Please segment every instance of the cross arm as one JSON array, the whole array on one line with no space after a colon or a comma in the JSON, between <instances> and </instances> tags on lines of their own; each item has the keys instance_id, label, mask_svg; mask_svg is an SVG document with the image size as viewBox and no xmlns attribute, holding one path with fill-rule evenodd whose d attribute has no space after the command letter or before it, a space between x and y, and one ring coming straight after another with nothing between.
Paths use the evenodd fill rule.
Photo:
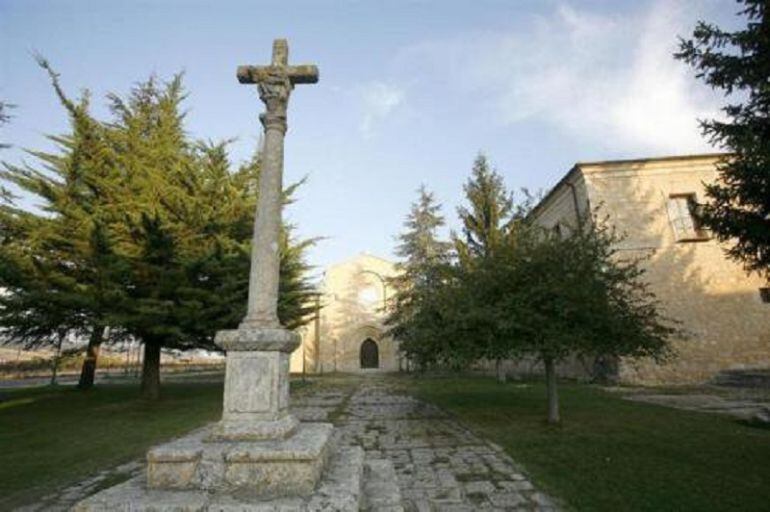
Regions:
<instances>
[{"instance_id":1,"label":"cross arm","mask_svg":"<svg viewBox=\"0 0 770 512\"><path fill-rule=\"evenodd\" d=\"M285 73L288 77L292 84L310 84L317 83L319 79L319 73L318 68L314 65L274 66L252 66L244 65L237 68L237 77L239 82L243 84L252 84L263 83L267 81L271 75Z\"/></svg>"}]
</instances>

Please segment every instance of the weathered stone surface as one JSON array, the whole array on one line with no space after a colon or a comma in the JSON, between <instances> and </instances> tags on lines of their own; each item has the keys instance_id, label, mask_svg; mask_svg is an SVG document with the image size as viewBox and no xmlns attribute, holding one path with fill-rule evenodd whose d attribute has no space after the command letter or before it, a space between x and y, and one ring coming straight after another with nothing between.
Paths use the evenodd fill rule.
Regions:
<instances>
[{"instance_id":1,"label":"weathered stone surface","mask_svg":"<svg viewBox=\"0 0 770 512\"><path fill-rule=\"evenodd\" d=\"M765 394L751 398L741 396L743 393L730 393L735 396L721 396L716 394L696 393L683 393L679 392L670 394L652 393L647 389L643 388L629 392L629 388L624 388L624 398L628 400L650 403L680 409L729 415L742 420L757 421L761 420L761 416L764 410L770 423L770 407L769 396Z\"/></svg>"},{"instance_id":2,"label":"weathered stone surface","mask_svg":"<svg viewBox=\"0 0 770 512\"><path fill-rule=\"evenodd\" d=\"M297 420L289 414L289 356L299 344L299 336L281 327L277 314L279 271L279 243L283 197L282 177L288 101L294 84L317 82L318 72L314 66L292 67L288 65L288 44L284 39L274 40L272 62L267 66L240 68L238 75L242 83L256 83L266 110L260 117L265 134L254 228L246 315L238 329L219 332L215 341L227 351L223 411L222 420L212 428L152 449L147 456L146 491L129 485L126 492L153 510L206 510L210 503L207 493L219 493L217 509L243 509L243 505L233 502L245 492L262 503L274 496L307 496L315 489L329 455L332 425L320 423L298 426ZM101 508L125 508L124 496L106 491ZM287 507L296 510L300 502L292 501ZM128 509L139 508L128 500ZM257 509L273 510L269 504ZM165 505L153 504L155 497ZM168 493L147 498L151 493Z\"/></svg>"},{"instance_id":3,"label":"weathered stone surface","mask_svg":"<svg viewBox=\"0 0 770 512\"><path fill-rule=\"evenodd\" d=\"M277 314L279 275L279 242L283 196L282 180L284 161L284 139L287 128L287 110L289 98L295 83L315 83L318 79L318 70L313 66L303 66L297 68L288 64L288 42L283 39L276 39L273 44L272 60L270 66L243 66L239 68L238 77L241 83L257 84L260 97L267 109L260 117L264 130L264 145L262 153L257 207L254 226L247 307L247 313L241 324L241 328L276 328L280 326Z\"/></svg>"},{"instance_id":4,"label":"weathered stone surface","mask_svg":"<svg viewBox=\"0 0 770 512\"><path fill-rule=\"evenodd\" d=\"M532 221L548 229L556 228L575 229L577 208L582 216L600 204L600 215L625 236L616 247L629 257L642 257L645 263L644 279L658 298L664 315L679 321L682 334L675 336L672 347L678 356L662 363L651 358L623 359L619 362L618 376L623 383L647 385L668 384L695 384L708 382L723 370L770 368L770 317L767 304L762 302L758 291L768 283L761 275L748 275L740 264L726 257L724 244L715 239L684 236L681 227L694 225L691 218L682 217L670 210L672 197L694 195L695 202L704 202L706 187L719 179L718 167L725 155L693 155L681 157L577 164L538 206L530 217ZM559 365L564 375L585 378L592 362L574 359L572 363ZM543 370L533 359L508 367L510 374L539 373Z\"/></svg>"},{"instance_id":5,"label":"weathered stone surface","mask_svg":"<svg viewBox=\"0 0 770 512\"><path fill-rule=\"evenodd\" d=\"M765 406L759 410L752 416L752 420L758 423L766 424L770 424L770 407Z\"/></svg>"},{"instance_id":6,"label":"weathered stone surface","mask_svg":"<svg viewBox=\"0 0 770 512\"><path fill-rule=\"evenodd\" d=\"M291 437L283 439L246 442L211 441L210 432L206 429L149 450L147 457L147 486L153 489L196 489L222 491L245 491L262 493L269 496L308 495L315 487L327 458L332 425L325 423L302 424Z\"/></svg>"},{"instance_id":7,"label":"weathered stone surface","mask_svg":"<svg viewBox=\"0 0 770 512\"><path fill-rule=\"evenodd\" d=\"M81 502L74 507L75 512L106 512L110 511L141 512L203 512L208 511L231 512L313 512L320 511L353 512L361 509L364 471L364 453L360 447L344 447L333 451L328 467L317 487L308 497L280 497L272 498L246 490L234 493L213 492L198 490L166 490L148 489L144 477L138 477L104 491ZM384 468L379 474L388 474Z\"/></svg>"},{"instance_id":8,"label":"weathered stone surface","mask_svg":"<svg viewBox=\"0 0 770 512\"><path fill-rule=\"evenodd\" d=\"M234 439L245 439L250 437L248 425L261 421L277 422L287 416L289 401L288 376L289 354L278 351L249 351L229 351L227 355L222 425L219 429L220 437L227 437L231 430ZM275 427L292 427L297 425L286 419L282 426L280 423ZM260 430L258 426L254 426L253 438L260 439ZM285 436L291 431L276 432L275 437ZM270 431L267 426L262 430ZM280 332L280 330L271 330L271 332Z\"/></svg>"},{"instance_id":9,"label":"weathered stone surface","mask_svg":"<svg viewBox=\"0 0 770 512\"><path fill-rule=\"evenodd\" d=\"M244 419L224 419L217 424L211 431L210 438L213 441L246 441L280 439L288 437L293 434L299 424L298 420L291 415L287 414L284 417L273 421L268 420Z\"/></svg>"},{"instance_id":10,"label":"weathered stone surface","mask_svg":"<svg viewBox=\"0 0 770 512\"><path fill-rule=\"evenodd\" d=\"M364 487L364 500L363 507L365 510L390 511L394 512L399 511L403 511L400 492L398 485L398 480L392 462L386 459L372 459L365 462L364 470L366 475Z\"/></svg>"},{"instance_id":11,"label":"weathered stone surface","mask_svg":"<svg viewBox=\"0 0 770 512\"><path fill-rule=\"evenodd\" d=\"M281 328L240 328L233 330L225 330L217 332L215 339L215 343L220 347L228 351L269 351L292 352L300 345L300 335L292 331Z\"/></svg>"},{"instance_id":12,"label":"weathered stone surface","mask_svg":"<svg viewBox=\"0 0 770 512\"><path fill-rule=\"evenodd\" d=\"M137 500L135 510L297 510L365 510L381 512L404 510L429 512L459 510L523 510L545 512L559 509L558 505L529 482L525 472L499 447L486 442L451 419L441 410L399 393L387 379L361 380L346 390L324 386L317 391L304 394L294 402L302 407L311 405L326 408L335 422L331 457L318 485L311 495L304 497L266 498L239 491L227 500L218 492L142 490L140 482L131 490L116 494L110 490L88 500L79 510L130 510L124 506L126 497ZM365 452L358 446L363 440ZM390 464L390 470L380 464Z\"/></svg>"},{"instance_id":13,"label":"weathered stone surface","mask_svg":"<svg viewBox=\"0 0 770 512\"><path fill-rule=\"evenodd\" d=\"M301 329L302 345L292 354L290 370L294 373L373 372L385 372L396 371L405 366L397 341L387 334L384 322L386 315L383 304L395 293L386 282L398 274L394 263L374 255L363 253L352 258L330 265L324 269L323 278L318 288L322 293L318 300L323 306L318 313L317 320L309 323ZM367 340L374 342L377 350L377 365L362 365L362 349Z\"/></svg>"},{"instance_id":14,"label":"weathered stone surface","mask_svg":"<svg viewBox=\"0 0 770 512\"><path fill-rule=\"evenodd\" d=\"M272 59L270 66L247 67L247 76L238 75L243 83L255 83L267 110L260 118L264 128L265 144L262 154L259 194L255 217L246 315L238 329L217 332L215 343L227 351L223 412L222 419L211 432L202 454L191 455L187 461L164 461L159 458L163 448L148 456L148 484L202 488L215 487L259 489L266 493L306 493L314 487L323 468L329 436L328 430L304 429L297 431L298 421L289 414L289 356L299 346L300 336L281 327L277 314L279 271L279 242L281 222L283 158L289 96L295 83L303 83L303 73L312 73L317 82L317 69L295 69L288 65L288 45L285 39L274 40ZM312 456L298 459L293 451L309 431L318 450ZM252 441L275 440L275 453L262 459L268 443L252 444ZM218 441L244 443L234 449Z\"/></svg>"},{"instance_id":15,"label":"weathered stone surface","mask_svg":"<svg viewBox=\"0 0 770 512\"><path fill-rule=\"evenodd\" d=\"M499 448L484 441L449 417L438 408L397 392L386 380L373 380L359 386L338 418L335 436L341 444L360 444L366 451L368 457L389 460L393 465L399 486L402 508L411 511L427 511L526 510L543 512L557 509L554 503L536 490L513 460Z\"/></svg>"}]
</instances>

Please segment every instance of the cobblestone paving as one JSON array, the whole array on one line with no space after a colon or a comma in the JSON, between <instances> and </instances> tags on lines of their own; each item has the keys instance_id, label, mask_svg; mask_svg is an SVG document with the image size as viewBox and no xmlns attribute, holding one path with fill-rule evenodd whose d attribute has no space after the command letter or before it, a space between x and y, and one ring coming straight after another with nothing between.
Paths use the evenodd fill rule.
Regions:
<instances>
[{"instance_id":1,"label":"cobblestone paving","mask_svg":"<svg viewBox=\"0 0 770 512\"><path fill-rule=\"evenodd\" d=\"M513 460L496 447L478 437L440 410L415 398L399 393L393 385L383 380L364 380L342 405L335 422L340 443L361 445L369 456L387 458L393 461L398 478L405 510L422 512L433 511L526 510L547 511L556 510L556 506L550 498L535 489Z\"/></svg>"},{"instance_id":2,"label":"cobblestone paving","mask_svg":"<svg viewBox=\"0 0 770 512\"><path fill-rule=\"evenodd\" d=\"M624 390L627 394L624 398L628 400L648 403L686 410L730 415L740 420L755 420L770 424L770 393L765 390L719 390L724 396L706 392L678 393L665 394L659 393L651 393L646 390L628 392ZM747 391L754 391L750 395Z\"/></svg>"},{"instance_id":3,"label":"cobblestone paving","mask_svg":"<svg viewBox=\"0 0 770 512\"><path fill-rule=\"evenodd\" d=\"M344 378L337 386L324 378L317 388L314 384L291 399L293 412L301 421L331 421L336 425L335 441L343 445L361 445L370 459L388 458L392 461L398 478L403 510L408 512L523 511L553 511L558 509L551 499L534 488L520 468L499 448L473 434L441 410L405 394L387 378L374 377L357 379ZM37 504L22 508L26 512L67 510L78 501L107 486L137 475L144 469L143 461L136 461L120 467L104 471L69 488L41 499ZM393 507L374 507L378 510L401 510Z\"/></svg>"}]
</instances>

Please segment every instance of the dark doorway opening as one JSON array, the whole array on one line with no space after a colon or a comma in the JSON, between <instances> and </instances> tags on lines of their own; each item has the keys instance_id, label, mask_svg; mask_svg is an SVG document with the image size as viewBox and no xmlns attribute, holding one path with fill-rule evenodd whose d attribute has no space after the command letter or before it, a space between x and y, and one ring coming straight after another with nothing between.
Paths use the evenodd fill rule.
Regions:
<instances>
[{"instance_id":1,"label":"dark doorway opening","mask_svg":"<svg viewBox=\"0 0 770 512\"><path fill-rule=\"evenodd\" d=\"M366 338L361 345L360 350L360 365L361 369L379 368L379 350L376 342L370 338Z\"/></svg>"}]
</instances>

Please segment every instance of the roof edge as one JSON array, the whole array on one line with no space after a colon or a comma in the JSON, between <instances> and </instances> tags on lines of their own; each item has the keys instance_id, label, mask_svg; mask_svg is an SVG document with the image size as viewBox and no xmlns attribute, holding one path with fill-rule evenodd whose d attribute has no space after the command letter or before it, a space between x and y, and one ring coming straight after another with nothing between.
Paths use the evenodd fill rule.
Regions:
<instances>
[{"instance_id":1,"label":"roof edge","mask_svg":"<svg viewBox=\"0 0 770 512\"><path fill-rule=\"evenodd\" d=\"M710 153L702 153L683 155L675 155L654 157L623 159L612 160L590 161L578 162L574 165L579 167L586 166L597 166L621 164L643 163L650 162L679 161L728 157L734 154L727 152L714 152Z\"/></svg>"},{"instance_id":2,"label":"roof edge","mask_svg":"<svg viewBox=\"0 0 770 512\"><path fill-rule=\"evenodd\" d=\"M573 165L570 169L546 194L530 212L526 217L531 218L535 216L562 186L567 183L572 175L580 173L583 167L616 165L631 164L641 164L649 162L682 161L704 159L730 157L733 153L727 152L715 152L711 153L703 153L684 155L677 155L653 157L610 160L578 162Z\"/></svg>"}]
</instances>

